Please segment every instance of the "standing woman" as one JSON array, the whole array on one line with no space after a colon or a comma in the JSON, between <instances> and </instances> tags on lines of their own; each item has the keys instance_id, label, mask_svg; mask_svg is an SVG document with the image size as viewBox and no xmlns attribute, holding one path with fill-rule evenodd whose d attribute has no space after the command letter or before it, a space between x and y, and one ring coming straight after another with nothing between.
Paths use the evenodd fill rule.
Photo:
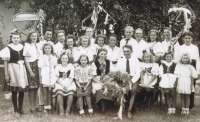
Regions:
<instances>
[{"instance_id":1,"label":"standing woman","mask_svg":"<svg viewBox=\"0 0 200 122\"><path fill-rule=\"evenodd\" d=\"M77 49L79 49L79 56L83 54L87 55L89 59L89 64L91 64L93 62L95 53L94 52L91 47L91 45L90 38L87 36L84 36L80 37L80 39L79 43L81 43L79 45L81 46Z\"/></svg>"},{"instance_id":2,"label":"standing woman","mask_svg":"<svg viewBox=\"0 0 200 122\"><path fill-rule=\"evenodd\" d=\"M101 76L104 74L105 75L112 71L115 71L115 68L111 61L110 61L106 59L107 55L107 50L104 48L100 48L98 51L97 56L98 56L96 61L93 63L95 64L94 68L96 71L96 73L97 75L93 77L93 81L92 85L93 89L93 93L95 94L96 102L96 104L100 103L101 107L102 114L103 113L105 113L106 103L109 101L113 101L113 99L111 95L111 93L109 90L107 95L103 94L103 90L104 91L102 88L103 84L101 81Z\"/></svg>"},{"instance_id":3,"label":"standing woman","mask_svg":"<svg viewBox=\"0 0 200 122\"><path fill-rule=\"evenodd\" d=\"M76 46L76 37L73 35L67 35L65 40L65 44L64 49L65 49L65 53L68 54L69 58L72 59L73 59L73 63L77 63L79 58L79 51L77 47Z\"/></svg>"},{"instance_id":4,"label":"standing woman","mask_svg":"<svg viewBox=\"0 0 200 122\"><path fill-rule=\"evenodd\" d=\"M171 28L167 27L165 27L164 30L164 36L165 40L163 42L162 40L162 45L164 52L165 53L171 52L170 51L171 47L170 44L171 46L173 42L172 41L172 32ZM179 61L178 50L180 46L178 40L174 45L174 53L173 51L174 55L174 59L175 63L178 63Z\"/></svg>"},{"instance_id":5,"label":"standing woman","mask_svg":"<svg viewBox=\"0 0 200 122\"><path fill-rule=\"evenodd\" d=\"M164 51L162 45L161 41L160 43L161 40L159 40L159 32L156 30L150 30L148 34L148 38L147 43L148 41L148 47L147 52L149 52L152 56L153 54L153 62L158 63L160 64L160 60L163 55L164 55Z\"/></svg>"},{"instance_id":6,"label":"standing woman","mask_svg":"<svg viewBox=\"0 0 200 122\"><path fill-rule=\"evenodd\" d=\"M26 70L24 65L23 50L23 45L21 44L20 43L21 36L19 32L15 28L10 34L10 44L2 50L0 56L4 61L5 80L6 82L4 88L5 91L8 91L7 90L12 92L12 101L14 108L14 112L17 117L20 117L21 114L24 114L22 107L23 104L24 94L25 91L28 91L28 82ZM18 101L17 100L18 98ZM18 103L18 106L17 104Z\"/></svg>"},{"instance_id":7,"label":"standing woman","mask_svg":"<svg viewBox=\"0 0 200 122\"><path fill-rule=\"evenodd\" d=\"M121 58L120 53L120 48L116 46L117 40L117 36L114 34L113 34L109 36L108 42L108 46L106 48L108 52L107 53L107 59L111 61L114 65L117 64L118 59L120 59Z\"/></svg>"},{"instance_id":8,"label":"standing woman","mask_svg":"<svg viewBox=\"0 0 200 122\"><path fill-rule=\"evenodd\" d=\"M28 80L29 84L29 94L30 108L31 106L30 111L31 113L35 113L36 109L37 93L37 92L39 85L39 78L38 63L39 54L38 41L38 33L36 31L32 31L28 33L28 37L27 37L23 52L23 56L25 57L25 63L27 71Z\"/></svg>"}]
</instances>

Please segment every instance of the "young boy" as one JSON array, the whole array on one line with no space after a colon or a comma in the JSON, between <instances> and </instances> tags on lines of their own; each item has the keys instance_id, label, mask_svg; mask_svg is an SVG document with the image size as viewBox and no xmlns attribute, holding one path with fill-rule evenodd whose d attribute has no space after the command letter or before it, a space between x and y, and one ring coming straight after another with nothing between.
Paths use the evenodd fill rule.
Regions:
<instances>
[{"instance_id":1,"label":"young boy","mask_svg":"<svg viewBox=\"0 0 200 122\"><path fill-rule=\"evenodd\" d=\"M125 36L126 38L121 40L120 42L121 56L122 57L124 57L123 51L122 47L123 49L123 46L127 44L132 46L133 48L133 46L136 42L136 40L132 38L134 30L132 26L126 26L124 29Z\"/></svg>"},{"instance_id":2,"label":"young boy","mask_svg":"<svg viewBox=\"0 0 200 122\"><path fill-rule=\"evenodd\" d=\"M91 46L93 46L95 41L96 40L92 37L94 33L93 29L90 27L86 28L86 30L85 35L88 36L89 36L91 44Z\"/></svg>"}]
</instances>

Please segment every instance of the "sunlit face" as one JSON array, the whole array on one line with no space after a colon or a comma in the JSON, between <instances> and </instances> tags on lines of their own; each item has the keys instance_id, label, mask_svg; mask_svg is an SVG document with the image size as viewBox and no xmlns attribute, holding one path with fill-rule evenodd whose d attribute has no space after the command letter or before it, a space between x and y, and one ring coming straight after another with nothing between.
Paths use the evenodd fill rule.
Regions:
<instances>
[{"instance_id":1,"label":"sunlit face","mask_svg":"<svg viewBox=\"0 0 200 122\"><path fill-rule=\"evenodd\" d=\"M62 43L64 42L65 38L65 34L63 33L58 33L57 36L57 40Z\"/></svg>"},{"instance_id":2,"label":"sunlit face","mask_svg":"<svg viewBox=\"0 0 200 122\"><path fill-rule=\"evenodd\" d=\"M142 31L138 30L136 30L135 33L135 37L137 40L141 40L143 35Z\"/></svg>"},{"instance_id":3,"label":"sunlit face","mask_svg":"<svg viewBox=\"0 0 200 122\"><path fill-rule=\"evenodd\" d=\"M84 56L82 56L80 60L80 64L83 66L87 65L88 61L86 57Z\"/></svg>"},{"instance_id":4,"label":"sunlit face","mask_svg":"<svg viewBox=\"0 0 200 122\"><path fill-rule=\"evenodd\" d=\"M169 63L173 60L173 58L172 54L168 54L165 56L165 60Z\"/></svg>"},{"instance_id":5,"label":"sunlit face","mask_svg":"<svg viewBox=\"0 0 200 122\"><path fill-rule=\"evenodd\" d=\"M87 36L92 37L93 33L93 29L91 28L87 28L85 34Z\"/></svg>"},{"instance_id":6,"label":"sunlit face","mask_svg":"<svg viewBox=\"0 0 200 122\"><path fill-rule=\"evenodd\" d=\"M51 54L51 50L52 50L50 45L46 45L44 48L45 55L46 54Z\"/></svg>"},{"instance_id":7,"label":"sunlit face","mask_svg":"<svg viewBox=\"0 0 200 122\"><path fill-rule=\"evenodd\" d=\"M51 41L52 37L52 33L54 32L51 31L46 31L44 35L44 39L48 41Z\"/></svg>"},{"instance_id":8,"label":"sunlit face","mask_svg":"<svg viewBox=\"0 0 200 122\"><path fill-rule=\"evenodd\" d=\"M82 43L82 47L87 47L89 43L89 40L85 38L82 38L81 45Z\"/></svg>"},{"instance_id":9,"label":"sunlit face","mask_svg":"<svg viewBox=\"0 0 200 122\"><path fill-rule=\"evenodd\" d=\"M151 58L152 57L148 54L145 54L144 57L143 57L145 62L148 63L150 62Z\"/></svg>"},{"instance_id":10,"label":"sunlit face","mask_svg":"<svg viewBox=\"0 0 200 122\"><path fill-rule=\"evenodd\" d=\"M67 39L66 43L69 48L72 48L74 44L74 42L72 38L68 38L70 39Z\"/></svg>"},{"instance_id":11,"label":"sunlit face","mask_svg":"<svg viewBox=\"0 0 200 122\"><path fill-rule=\"evenodd\" d=\"M130 39L131 38L133 34L133 30L131 29L126 29L125 31L125 35L127 39Z\"/></svg>"},{"instance_id":12,"label":"sunlit face","mask_svg":"<svg viewBox=\"0 0 200 122\"><path fill-rule=\"evenodd\" d=\"M101 47L103 47L104 43L104 38L103 37L99 37L97 41L97 44Z\"/></svg>"},{"instance_id":13,"label":"sunlit face","mask_svg":"<svg viewBox=\"0 0 200 122\"><path fill-rule=\"evenodd\" d=\"M63 55L61 58L61 63L63 64L67 64L68 62L68 56L67 55Z\"/></svg>"},{"instance_id":14,"label":"sunlit face","mask_svg":"<svg viewBox=\"0 0 200 122\"><path fill-rule=\"evenodd\" d=\"M123 50L124 56L127 58L125 59L129 59L131 56L132 50L128 48L124 47Z\"/></svg>"},{"instance_id":15,"label":"sunlit face","mask_svg":"<svg viewBox=\"0 0 200 122\"><path fill-rule=\"evenodd\" d=\"M187 35L183 38L185 45L190 45L193 39L191 36Z\"/></svg>"},{"instance_id":16,"label":"sunlit face","mask_svg":"<svg viewBox=\"0 0 200 122\"><path fill-rule=\"evenodd\" d=\"M183 64L188 64L189 60L189 57L187 56L182 56L182 60L181 58Z\"/></svg>"},{"instance_id":17,"label":"sunlit face","mask_svg":"<svg viewBox=\"0 0 200 122\"><path fill-rule=\"evenodd\" d=\"M100 59L106 59L107 55L108 54L104 51L101 51L98 55Z\"/></svg>"},{"instance_id":18,"label":"sunlit face","mask_svg":"<svg viewBox=\"0 0 200 122\"><path fill-rule=\"evenodd\" d=\"M15 43L15 45L19 44L20 40L20 35L12 35L12 38L11 39L14 45Z\"/></svg>"},{"instance_id":19,"label":"sunlit face","mask_svg":"<svg viewBox=\"0 0 200 122\"><path fill-rule=\"evenodd\" d=\"M172 36L172 32L170 30L166 29L164 31L164 37L167 38L171 38Z\"/></svg>"},{"instance_id":20,"label":"sunlit face","mask_svg":"<svg viewBox=\"0 0 200 122\"><path fill-rule=\"evenodd\" d=\"M115 46L116 44L116 37L110 37L109 42L109 46Z\"/></svg>"},{"instance_id":21,"label":"sunlit face","mask_svg":"<svg viewBox=\"0 0 200 122\"><path fill-rule=\"evenodd\" d=\"M37 33L32 33L30 37L31 41L31 43L36 43L37 39L38 38Z\"/></svg>"},{"instance_id":22,"label":"sunlit face","mask_svg":"<svg viewBox=\"0 0 200 122\"><path fill-rule=\"evenodd\" d=\"M150 36L149 34L150 38L151 42L152 42L156 41L157 37L157 36L156 32L150 32Z\"/></svg>"}]
</instances>

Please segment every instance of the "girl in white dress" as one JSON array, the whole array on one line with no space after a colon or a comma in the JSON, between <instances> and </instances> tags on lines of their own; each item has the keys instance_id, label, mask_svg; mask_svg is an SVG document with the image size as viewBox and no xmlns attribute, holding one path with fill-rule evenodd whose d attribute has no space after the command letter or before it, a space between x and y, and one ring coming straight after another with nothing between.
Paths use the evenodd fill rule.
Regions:
<instances>
[{"instance_id":1,"label":"girl in white dress","mask_svg":"<svg viewBox=\"0 0 200 122\"><path fill-rule=\"evenodd\" d=\"M78 62L79 64L79 65L75 70L75 76L77 88L77 92L76 96L78 97L78 101L80 110L79 112L81 116L85 116L83 106L83 100L84 98L86 102L88 107L88 111L91 116L93 114L93 110L91 102L92 88L92 77L97 74L96 73L92 68L90 65L87 64L89 63L88 56L86 55L81 55Z\"/></svg>"},{"instance_id":2,"label":"girl in white dress","mask_svg":"<svg viewBox=\"0 0 200 122\"><path fill-rule=\"evenodd\" d=\"M43 47L43 54L44 55L40 56L38 63L39 71L40 77L39 75L40 84L43 88L43 92L44 106L44 113L47 114L51 108L52 102L51 104L52 98L52 88L53 88L55 83L57 79L55 75L54 69L57 64L57 57L53 55L53 46L49 43L45 43Z\"/></svg>"},{"instance_id":3,"label":"girl in white dress","mask_svg":"<svg viewBox=\"0 0 200 122\"><path fill-rule=\"evenodd\" d=\"M28 82L27 75L24 63L23 50L23 45L21 44L20 43L21 36L19 32L15 28L10 34L10 44L2 50L1 49L0 57L4 60L4 64L5 78L3 85L4 85L3 88L4 91L11 91L12 93L12 101L14 109L14 112L15 116L20 117L20 115L24 114L22 107L23 103L24 96L24 92L28 91Z\"/></svg>"},{"instance_id":4,"label":"girl in white dress","mask_svg":"<svg viewBox=\"0 0 200 122\"><path fill-rule=\"evenodd\" d=\"M176 63L174 63L173 58L173 54L171 53L166 53L164 56L164 60L163 60L161 65L160 66L159 72L161 79L160 83L159 84L159 85L161 88L162 93L164 93L165 99L166 102L168 107L168 111L167 114L169 115L171 114L175 114L176 108L175 109L176 105L176 90L175 92L176 86L176 82L177 78L175 74L174 73L176 65Z\"/></svg>"},{"instance_id":5,"label":"girl in white dress","mask_svg":"<svg viewBox=\"0 0 200 122\"><path fill-rule=\"evenodd\" d=\"M178 63L175 69L175 74L176 74L178 78L177 87L177 91L180 95L181 99L181 104L182 110L181 114L183 114L184 116L184 114L188 115L189 113L190 96L191 92L194 92L194 78L196 78L198 77L197 72L193 66L191 65L190 64L190 57L189 53L184 53L181 58L180 63L179 65Z\"/></svg>"},{"instance_id":6,"label":"girl in white dress","mask_svg":"<svg viewBox=\"0 0 200 122\"><path fill-rule=\"evenodd\" d=\"M63 53L60 57L58 64L59 63L55 68L55 74L57 78L57 80L55 84L55 87L52 92L52 98L57 97L57 101L59 106L60 114L61 116L64 115L63 98L63 97L67 97L67 107L65 115L69 115L70 113L71 106L73 102L73 98L75 94L76 88L73 78L74 78L74 67L72 63L71 61L70 63L69 56L67 54Z\"/></svg>"},{"instance_id":7,"label":"girl in white dress","mask_svg":"<svg viewBox=\"0 0 200 122\"><path fill-rule=\"evenodd\" d=\"M146 98L145 103L145 109L149 110L148 109L148 104L150 101L151 97L153 93L151 89L155 87L154 86L157 82L157 78L159 71L159 65L156 63L152 63L151 60L152 55L147 52L144 52L143 57L143 62L141 62L141 80L139 85L141 90L141 91L140 95Z\"/></svg>"}]
</instances>

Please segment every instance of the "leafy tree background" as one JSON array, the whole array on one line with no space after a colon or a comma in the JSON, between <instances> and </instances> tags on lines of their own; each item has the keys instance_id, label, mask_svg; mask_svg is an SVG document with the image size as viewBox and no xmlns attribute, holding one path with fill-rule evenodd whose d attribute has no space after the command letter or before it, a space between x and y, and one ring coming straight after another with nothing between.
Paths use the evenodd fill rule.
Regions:
<instances>
[{"instance_id":1,"label":"leafy tree background","mask_svg":"<svg viewBox=\"0 0 200 122\"><path fill-rule=\"evenodd\" d=\"M101 6L115 19L118 24L115 28L115 32L121 40L121 36L124 34L123 29L126 25L130 25L136 28L142 28L144 31L144 35L147 36L148 31L153 28L162 31L163 27L168 27L169 23L168 12L169 8L179 3L184 5L187 4L192 8L196 16L196 20L192 26L191 31L196 35L196 39L199 40L200 38L199 34L200 28L200 0L27 0L29 6L26 12L37 12L41 9L43 9L47 15L44 23L45 27L51 27L55 30L59 29L63 29L69 34L73 33L78 36L82 35L84 32L81 27L81 23L83 19L89 15L93 10L96 2L102 2ZM8 10L14 7L15 13L20 12L20 5L23 0L6 0ZM104 28L108 31L108 24L106 27L104 24L106 14L100 11L98 22L97 29ZM90 27L91 21L86 21L85 25ZM177 28L173 28L173 32L176 33L178 32ZM27 28L31 26L30 23Z\"/></svg>"}]
</instances>

